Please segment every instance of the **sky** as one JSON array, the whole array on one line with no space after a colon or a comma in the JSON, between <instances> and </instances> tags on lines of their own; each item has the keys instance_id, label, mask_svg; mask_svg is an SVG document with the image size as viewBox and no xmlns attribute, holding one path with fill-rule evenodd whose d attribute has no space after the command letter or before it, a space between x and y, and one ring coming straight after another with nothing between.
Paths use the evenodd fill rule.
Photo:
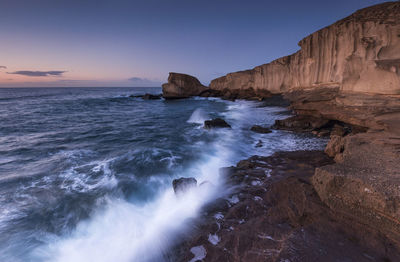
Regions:
<instances>
[{"instance_id":1,"label":"sky","mask_svg":"<svg viewBox=\"0 0 400 262\"><path fill-rule=\"evenodd\" d=\"M297 43L309 34L349 15L358 9L384 2L375 0L305 0L301 1L277 0L145 0L139 1L113 0L0 0L0 87L92 87L158 86L167 81L168 72L179 72L194 75L204 84L208 84L211 80L227 73L252 68L299 50Z\"/></svg>"}]
</instances>

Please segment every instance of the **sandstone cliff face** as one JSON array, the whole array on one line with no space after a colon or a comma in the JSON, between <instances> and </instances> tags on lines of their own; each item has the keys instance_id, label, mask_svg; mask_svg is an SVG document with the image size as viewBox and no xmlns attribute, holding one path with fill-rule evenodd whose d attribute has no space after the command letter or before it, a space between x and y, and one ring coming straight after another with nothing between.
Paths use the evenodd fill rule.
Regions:
<instances>
[{"instance_id":1,"label":"sandstone cliff face","mask_svg":"<svg viewBox=\"0 0 400 262\"><path fill-rule=\"evenodd\" d=\"M282 93L292 89L334 86L339 87L341 91L349 91L382 94L400 94L400 2L389 2L360 10L352 15L310 35L299 42L300 50L294 54L257 67L251 70L235 72L211 81L210 88L216 90L231 89L236 90L252 88L256 90L267 90L273 93Z\"/></svg>"},{"instance_id":2,"label":"sandstone cliff face","mask_svg":"<svg viewBox=\"0 0 400 262\"><path fill-rule=\"evenodd\" d=\"M176 73L171 72L169 75L168 82L162 85L163 95L164 99L173 99L186 98L192 96L197 96L208 89L207 87L202 85L198 79L192 76L186 74Z\"/></svg>"}]
</instances>

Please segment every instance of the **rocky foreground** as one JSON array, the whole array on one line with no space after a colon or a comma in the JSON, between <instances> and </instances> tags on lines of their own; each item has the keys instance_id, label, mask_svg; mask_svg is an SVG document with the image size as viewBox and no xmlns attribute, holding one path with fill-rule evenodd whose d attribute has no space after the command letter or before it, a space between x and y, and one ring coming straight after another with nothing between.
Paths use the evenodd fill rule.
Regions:
<instances>
[{"instance_id":1,"label":"rocky foreground","mask_svg":"<svg viewBox=\"0 0 400 262\"><path fill-rule=\"evenodd\" d=\"M300 41L300 50L294 54L250 70L232 73L212 81L209 87L204 86L195 77L172 73L167 84L162 86L165 99L173 99L194 96L216 96L225 99L261 99L279 94L288 100L295 116L275 123L274 128L308 132L321 136L331 136L325 151L327 156L319 152L282 152L269 157L253 157L224 172L227 180L234 183L238 190L229 205L223 201L204 211L205 221L199 221L199 231L180 248L182 261L189 261L206 250L207 256L198 261L300 261L400 261L400 52L400 2L388 2L360 10L350 16L312 34Z\"/></svg>"},{"instance_id":2,"label":"rocky foreground","mask_svg":"<svg viewBox=\"0 0 400 262\"><path fill-rule=\"evenodd\" d=\"M316 192L311 182L316 167L328 165L333 163L332 159L322 152L318 151L297 151L295 152L280 152L268 157L255 156L239 162L236 167L225 168L220 171L227 182L227 187L233 188L231 194L226 198L221 198L205 207L199 219L192 221L193 231L184 239L183 244L176 248L174 261L317 261L400 261L400 253L398 247L375 228L366 227L365 224L336 212L324 204Z\"/></svg>"}]
</instances>

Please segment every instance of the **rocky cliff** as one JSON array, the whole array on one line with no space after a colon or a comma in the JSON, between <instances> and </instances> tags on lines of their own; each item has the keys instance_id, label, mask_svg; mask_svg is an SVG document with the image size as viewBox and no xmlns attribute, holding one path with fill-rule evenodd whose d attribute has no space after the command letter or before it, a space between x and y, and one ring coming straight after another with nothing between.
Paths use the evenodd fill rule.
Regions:
<instances>
[{"instance_id":1,"label":"rocky cliff","mask_svg":"<svg viewBox=\"0 0 400 262\"><path fill-rule=\"evenodd\" d=\"M335 163L317 167L310 179L310 184L320 199L334 215L342 217L351 226L362 225L357 233L373 231L388 240L372 240L365 236L359 236L367 242L377 244L390 243L390 246L400 250L400 106L400 2L388 2L360 10L346 18L339 21L308 36L299 42L300 50L296 53L248 70L228 74L211 82L206 94L231 98L265 97L271 94L281 94L291 102L291 109L296 113L294 117L276 122L276 128L312 131L316 134L329 135L331 139L325 150L326 154L334 158ZM397 261L399 257L390 255L388 249L384 247L387 256ZM194 90L191 95L199 92Z\"/></svg>"},{"instance_id":2,"label":"rocky cliff","mask_svg":"<svg viewBox=\"0 0 400 262\"><path fill-rule=\"evenodd\" d=\"M313 186L320 198L332 211L369 228L374 228L400 246L400 172L398 168L400 161L400 2L388 2L360 10L346 18L339 21L308 36L299 42L300 50L294 54L254 68L250 70L231 73L212 81L210 87L214 90L237 92L244 89L253 89L257 93L266 90L275 94L283 94L291 103L291 107L297 116L277 123L285 128L304 126L317 133L322 133L323 129L330 125L348 125L349 129L357 132L342 132L338 134L331 133L331 139L326 149L326 153L333 157L337 163L317 168L311 180Z\"/></svg>"},{"instance_id":3,"label":"rocky cliff","mask_svg":"<svg viewBox=\"0 0 400 262\"><path fill-rule=\"evenodd\" d=\"M294 54L276 60L270 63L258 66L251 70L236 72L213 80L210 85L211 89L218 90L238 90L251 88L257 91L267 90L273 93L282 93L294 89L299 89L319 87L339 87L341 91L365 92L379 94L400 94L400 2L389 2L360 10L346 18L339 21L308 36L299 42L300 50Z\"/></svg>"}]
</instances>

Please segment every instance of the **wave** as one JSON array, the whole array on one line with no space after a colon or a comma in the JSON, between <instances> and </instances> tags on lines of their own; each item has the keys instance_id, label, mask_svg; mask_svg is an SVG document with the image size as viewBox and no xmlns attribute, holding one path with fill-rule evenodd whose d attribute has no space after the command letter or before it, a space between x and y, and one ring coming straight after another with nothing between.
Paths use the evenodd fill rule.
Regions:
<instances>
[{"instance_id":1,"label":"wave","mask_svg":"<svg viewBox=\"0 0 400 262\"><path fill-rule=\"evenodd\" d=\"M64 262L97 261L101 262L112 261L128 262L133 261L140 261L144 262L153 261L169 261L167 255L172 244L179 240L179 235L188 230L187 220L196 217L204 204L224 194L224 190L221 190L218 172L219 168L226 164L230 156L229 149L217 143L210 146L215 149L205 154L202 158L188 169L176 174L175 177L186 176L194 176L200 184L206 180L215 186L201 186L191 189L182 196L175 196L170 181L158 194L153 200L143 204L133 203L123 199L114 198L109 201L104 209L96 212L91 219L80 223L70 236L59 237L55 242L53 238L48 245L35 250L33 256L40 261ZM95 168L103 168L101 164Z\"/></svg>"},{"instance_id":2,"label":"wave","mask_svg":"<svg viewBox=\"0 0 400 262\"><path fill-rule=\"evenodd\" d=\"M187 121L187 123L204 124L204 121L209 119L209 117L208 115L203 109L199 108L195 110Z\"/></svg>"}]
</instances>

